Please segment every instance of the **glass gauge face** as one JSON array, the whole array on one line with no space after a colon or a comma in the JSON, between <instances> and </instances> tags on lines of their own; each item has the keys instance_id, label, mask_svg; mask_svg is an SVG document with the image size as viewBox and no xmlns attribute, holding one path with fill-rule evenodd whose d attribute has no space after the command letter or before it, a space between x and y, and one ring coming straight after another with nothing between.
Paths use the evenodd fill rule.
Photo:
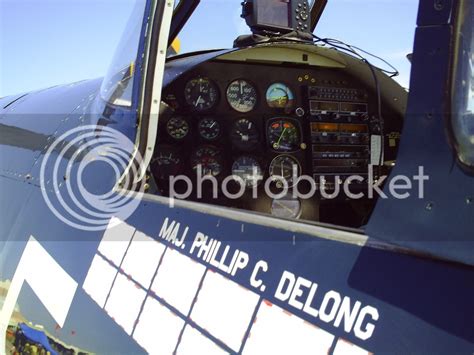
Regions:
<instances>
[{"instance_id":1,"label":"glass gauge face","mask_svg":"<svg viewBox=\"0 0 474 355\"><path fill-rule=\"evenodd\" d=\"M234 145L238 148L245 151L249 151L255 148L258 143L259 137L258 129L255 124L251 121L247 119L240 119L235 121L232 127L231 132L231 140Z\"/></svg>"},{"instance_id":2,"label":"glass gauge face","mask_svg":"<svg viewBox=\"0 0 474 355\"><path fill-rule=\"evenodd\" d=\"M267 133L269 143L272 149L279 152L286 152L295 151L300 149L301 139L300 131L298 127L292 121L285 119L273 119L268 122Z\"/></svg>"},{"instance_id":3,"label":"glass gauge face","mask_svg":"<svg viewBox=\"0 0 474 355\"><path fill-rule=\"evenodd\" d=\"M241 156L233 163L232 170L232 174L241 178L244 182L246 187L249 188L256 186L260 183L263 178L263 174L260 166L256 159L248 156ZM237 178L236 181L240 181Z\"/></svg>"},{"instance_id":4,"label":"glass gauge face","mask_svg":"<svg viewBox=\"0 0 474 355\"><path fill-rule=\"evenodd\" d=\"M275 157L270 164L269 173L271 178L276 181L278 187L283 187L282 179L288 183L288 187L292 187L294 182L294 178L300 176L301 172L301 167L297 159L289 155L280 155Z\"/></svg>"},{"instance_id":5,"label":"glass gauge face","mask_svg":"<svg viewBox=\"0 0 474 355\"><path fill-rule=\"evenodd\" d=\"M291 90L287 85L280 83L275 83L270 86L267 90L266 95L266 100L269 107L274 108L286 109L290 109L294 106L295 102L295 98Z\"/></svg>"},{"instance_id":6,"label":"glass gauge face","mask_svg":"<svg viewBox=\"0 0 474 355\"><path fill-rule=\"evenodd\" d=\"M185 138L189 132L189 124L183 118L179 117L172 117L167 123L166 127L167 131L168 134L173 138L177 140L179 140Z\"/></svg>"},{"instance_id":7,"label":"glass gauge face","mask_svg":"<svg viewBox=\"0 0 474 355\"><path fill-rule=\"evenodd\" d=\"M203 77L198 77L187 82L184 93L186 102L189 105L196 111L203 111L207 110L211 108L217 103L218 97L218 91L216 86L210 79Z\"/></svg>"},{"instance_id":8,"label":"glass gauge face","mask_svg":"<svg viewBox=\"0 0 474 355\"><path fill-rule=\"evenodd\" d=\"M226 94L228 102L233 109L244 114L253 110L257 102L257 93L255 87L248 82L244 80L235 80L228 86Z\"/></svg>"},{"instance_id":9,"label":"glass gauge face","mask_svg":"<svg viewBox=\"0 0 474 355\"><path fill-rule=\"evenodd\" d=\"M271 214L276 217L283 218L299 218L301 214L301 203L299 199L290 196L286 196L280 199L273 199L271 207Z\"/></svg>"},{"instance_id":10,"label":"glass gauge face","mask_svg":"<svg viewBox=\"0 0 474 355\"><path fill-rule=\"evenodd\" d=\"M207 140L213 140L217 138L220 134L221 131L219 122L214 119L208 118L204 118L199 121L198 128L199 133L201 137Z\"/></svg>"},{"instance_id":11,"label":"glass gauge face","mask_svg":"<svg viewBox=\"0 0 474 355\"><path fill-rule=\"evenodd\" d=\"M210 175L211 176L217 176L222 173L223 168L220 156L220 151L216 148L212 146L203 146L198 149L192 156L191 161L192 165L192 169L197 173L199 165L201 168L202 176Z\"/></svg>"},{"instance_id":12,"label":"glass gauge face","mask_svg":"<svg viewBox=\"0 0 474 355\"><path fill-rule=\"evenodd\" d=\"M165 145L157 146L156 152L151 162L151 170L154 177L158 180L162 180L167 179L171 176L177 176L181 171L183 166L181 157L178 153L176 149L170 146Z\"/></svg>"}]
</instances>

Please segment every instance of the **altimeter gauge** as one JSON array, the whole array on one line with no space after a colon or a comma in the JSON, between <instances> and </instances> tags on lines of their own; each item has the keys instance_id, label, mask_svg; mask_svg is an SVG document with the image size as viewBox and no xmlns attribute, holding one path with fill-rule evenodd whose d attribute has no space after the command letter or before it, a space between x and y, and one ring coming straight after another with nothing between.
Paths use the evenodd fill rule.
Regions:
<instances>
[{"instance_id":1,"label":"altimeter gauge","mask_svg":"<svg viewBox=\"0 0 474 355\"><path fill-rule=\"evenodd\" d=\"M247 113L253 110L257 103L257 93L255 87L245 80L240 79L232 82L228 87L226 93L227 100L229 104L232 108L238 112L243 113Z\"/></svg>"}]
</instances>

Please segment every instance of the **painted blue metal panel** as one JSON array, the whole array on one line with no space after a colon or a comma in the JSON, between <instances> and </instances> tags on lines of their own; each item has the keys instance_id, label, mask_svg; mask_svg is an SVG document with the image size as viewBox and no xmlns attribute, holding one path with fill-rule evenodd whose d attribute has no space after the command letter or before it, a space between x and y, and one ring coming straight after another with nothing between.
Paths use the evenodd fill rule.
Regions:
<instances>
[{"instance_id":1,"label":"painted blue metal panel","mask_svg":"<svg viewBox=\"0 0 474 355\"><path fill-rule=\"evenodd\" d=\"M83 104L93 95L97 92L101 80L95 80L57 87L27 95L19 102L0 112L0 159L1 163L0 170L3 175L24 179L37 159L41 151L45 150L51 142L52 137L57 134L58 127L72 116L76 110L81 109Z\"/></svg>"},{"instance_id":2,"label":"painted blue metal panel","mask_svg":"<svg viewBox=\"0 0 474 355\"><path fill-rule=\"evenodd\" d=\"M449 118L449 74L451 59L450 46L452 39L452 29L449 25L420 27L416 33L409 101L396 165L392 171L391 176L402 175L410 177L416 175L421 165L429 179L425 184L424 199L413 195L406 199L396 199L392 197L379 200L366 229L368 235L402 246L428 253L439 257L474 265L474 203L470 203L474 194L473 177L463 172L457 164L453 152L449 146L445 124Z\"/></svg>"},{"instance_id":3,"label":"painted blue metal panel","mask_svg":"<svg viewBox=\"0 0 474 355\"><path fill-rule=\"evenodd\" d=\"M334 335L332 350L339 339L344 339L368 351L377 353L471 353L474 349L474 315L470 311L474 306L474 270L469 267L429 260L393 252L358 246L231 220L181 208L173 208L156 202L142 201L140 208L125 223L166 245L168 251L175 250L205 266L209 272L217 273L258 295L260 308L264 301L279 306L296 316ZM40 192L35 190L35 197L23 214L29 217L30 224L17 225L13 234L24 241L16 243L9 242L3 256L2 279L11 277L29 235L33 235L54 258L80 285L65 325L58 334L63 341L100 353L140 353L140 347L116 323L113 318L90 299L81 288L102 236L101 232L82 232L64 225L55 218L44 204ZM311 301L312 309L321 310L323 299L333 290L342 297L349 297L353 306L357 302L377 309L379 316L376 321L366 318L367 322L375 325L373 335L366 340L359 339L352 331L345 331L342 323L336 327L334 319L328 322L295 307L287 300L277 299L276 293L285 271L318 285ZM229 246L229 256L237 250L248 254L249 262L233 276L198 256L197 249L191 250L198 231L222 243L216 254L216 261L222 257L224 246ZM19 306L26 318L42 325L50 332L55 332L55 323L38 303L37 297L27 288L20 297ZM159 297L148 291L148 286L136 285L145 289L149 296L157 299L186 322L193 325L207 337L232 353L238 353L245 348L246 337L239 351L233 350L228 344L187 315L182 314ZM166 217L180 223L178 238L182 235L185 227L189 227L183 248L161 238L159 232ZM259 274L266 288L255 288L250 282L256 263L263 259L268 265L268 270ZM297 299L304 303L309 297L310 288L306 285ZM251 330L255 313L248 325ZM136 275L126 275L133 280ZM124 298L124 309L128 306Z\"/></svg>"}]
</instances>

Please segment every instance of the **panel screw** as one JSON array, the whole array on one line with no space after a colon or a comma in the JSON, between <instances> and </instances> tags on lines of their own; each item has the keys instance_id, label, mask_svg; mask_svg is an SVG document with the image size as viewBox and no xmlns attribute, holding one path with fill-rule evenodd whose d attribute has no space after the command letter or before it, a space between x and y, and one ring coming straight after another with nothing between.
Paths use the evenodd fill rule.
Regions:
<instances>
[{"instance_id":1,"label":"panel screw","mask_svg":"<svg viewBox=\"0 0 474 355\"><path fill-rule=\"evenodd\" d=\"M442 11L444 8L444 0L435 0L434 2L434 6L435 10L440 11Z\"/></svg>"},{"instance_id":2,"label":"panel screw","mask_svg":"<svg viewBox=\"0 0 474 355\"><path fill-rule=\"evenodd\" d=\"M431 211L433 209L434 205L432 202L430 202L426 205L425 209L426 207L426 210Z\"/></svg>"},{"instance_id":3,"label":"panel screw","mask_svg":"<svg viewBox=\"0 0 474 355\"><path fill-rule=\"evenodd\" d=\"M471 204L473 203L473 198L471 197L467 197L466 200L466 204L470 205Z\"/></svg>"}]
</instances>

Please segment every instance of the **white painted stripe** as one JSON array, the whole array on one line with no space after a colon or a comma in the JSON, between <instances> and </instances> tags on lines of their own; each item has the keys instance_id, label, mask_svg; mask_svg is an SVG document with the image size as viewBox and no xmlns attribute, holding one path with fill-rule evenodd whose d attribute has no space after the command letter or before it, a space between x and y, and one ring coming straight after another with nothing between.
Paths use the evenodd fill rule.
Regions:
<instances>
[{"instance_id":1,"label":"white painted stripe","mask_svg":"<svg viewBox=\"0 0 474 355\"><path fill-rule=\"evenodd\" d=\"M178 355L194 355L198 354L213 355L223 355L228 353L221 348L216 344L197 330L189 325L187 325L185 329L180 343L176 353Z\"/></svg>"},{"instance_id":2,"label":"white painted stripe","mask_svg":"<svg viewBox=\"0 0 474 355\"><path fill-rule=\"evenodd\" d=\"M118 271L100 256L96 255L94 258L83 285L83 290L102 308L104 307L107 296L111 290L112 284L116 276Z\"/></svg>"},{"instance_id":3,"label":"white painted stripe","mask_svg":"<svg viewBox=\"0 0 474 355\"><path fill-rule=\"evenodd\" d=\"M250 324L251 318L258 302L259 298L257 294L214 272L207 272L201 289L191 315L191 319L218 339L234 350L239 352L244 335Z\"/></svg>"},{"instance_id":4,"label":"white painted stripe","mask_svg":"<svg viewBox=\"0 0 474 355\"><path fill-rule=\"evenodd\" d=\"M118 267L120 265L134 233L135 232L135 228L120 220L114 217L113 217L110 222L104 234L101 242L98 249L100 253L101 253L114 263Z\"/></svg>"},{"instance_id":5,"label":"white painted stripe","mask_svg":"<svg viewBox=\"0 0 474 355\"><path fill-rule=\"evenodd\" d=\"M0 314L0 349L5 349L5 334L8 324L13 312L24 282L28 283L35 294L51 315L57 324L62 327L65 321L77 288L77 284L74 280L53 258L41 245L33 236L30 236L19 262L11 283Z\"/></svg>"},{"instance_id":6,"label":"white painted stripe","mask_svg":"<svg viewBox=\"0 0 474 355\"><path fill-rule=\"evenodd\" d=\"M307 322L300 318L285 311L280 307L262 301L256 318L256 322L253 325L243 351L244 355L255 354L271 354L282 355L293 354L304 355L327 354L331 346L334 339L333 335Z\"/></svg>"},{"instance_id":7,"label":"white painted stripe","mask_svg":"<svg viewBox=\"0 0 474 355\"><path fill-rule=\"evenodd\" d=\"M175 250L168 249L164 255L162 263L159 268L151 290L168 303L174 307L184 315L188 315L192 302L196 295L200 281L201 281L205 271L205 266L197 262Z\"/></svg>"},{"instance_id":8,"label":"white painted stripe","mask_svg":"<svg viewBox=\"0 0 474 355\"><path fill-rule=\"evenodd\" d=\"M146 295L145 291L137 286L134 282L128 280L126 276L119 274L115 281L109 297L105 306L105 309L109 315L114 319L116 323L123 327L126 333L130 335L137 320L142 305Z\"/></svg>"},{"instance_id":9,"label":"white painted stripe","mask_svg":"<svg viewBox=\"0 0 474 355\"><path fill-rule=\"evenodd\" d=\"M346 340L342 338L339 338L337 342L334 350L333 355L368 355L372 354L372 353L362 348L357 346Z\"/></svg>"},{"instance_id":10,"label":"white painted stripe","mask_svg":"<svg viewBox=\"0 0 474 355\"><path fill-rule=\"evenodd\" d=\"M184 325L184 321L158 302L155 298L148 297L134 333L133 338L150 354L172 354L178 342L179 335Z\"/></svg>"},{"instance_id":11,"label":"white painted stripe","mask_svg":"<svg viewBox=\"0 0 474 355\"><path fill-rule=\"evenodd\" d=\"M123 261L122 268L126 274L132 277L136 281L146 288L150 286L152 278L156 271L159 262L165 250L165 245L157 241L141 232L137 231L134 236Z\"/></svg>"}]
</instances>

